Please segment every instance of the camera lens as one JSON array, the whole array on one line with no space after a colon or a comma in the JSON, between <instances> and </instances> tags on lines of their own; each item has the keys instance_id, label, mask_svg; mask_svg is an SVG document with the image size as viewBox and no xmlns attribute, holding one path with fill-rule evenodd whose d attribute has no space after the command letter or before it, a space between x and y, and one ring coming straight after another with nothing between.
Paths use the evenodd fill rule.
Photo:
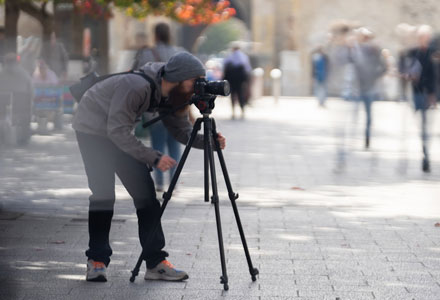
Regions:
<instances>
[{"instance_id":1,"label":"camera lens","mask_svg":"<svg viewBox=\"0 0 440 300\"><path fill-rule=\"evenodd\" d=\"M211 81L206 85L205 90L207 93L217 95L228 96L230 93L230 87L229 82L225 80L220 80L222 81Z\"/></svg>"}]
</instances>

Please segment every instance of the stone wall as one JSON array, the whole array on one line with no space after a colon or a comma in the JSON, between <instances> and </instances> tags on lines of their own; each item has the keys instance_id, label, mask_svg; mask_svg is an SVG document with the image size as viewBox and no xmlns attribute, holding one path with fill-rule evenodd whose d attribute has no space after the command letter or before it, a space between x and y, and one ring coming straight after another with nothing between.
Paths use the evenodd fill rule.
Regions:
<instances>
[{"instance_id":1,"label":"stone wall","mask_svg":"<svg viewBox=\"0 0 440 300\"><path fill-rule=\"evenodd\" d=\"M310 52L318 45L326 42L330 25L337 20L343 19L357 23L361 26L365 26L371 29L376 35L376 43L380 46L391 50L392 55L396 55L401 47L394 30L398 24L404 22L415 25L422 24L430 24L436 31L440 31L440 5L437 0L368 0L277 0L273 1L253 0L253 39L261 46L255 51L263 56L270 56L270 66L266 65L265 69L280 67L279 55L281 50L293 50L298 51L301 63L296 69L303 74L294 78L301 78L300 88L295 90L295 95L309 95L311 90L310 69ZM294 41L290 43L292 35ZM293 22L289 18L293 17Z\"/></svg>"}]
</instances>

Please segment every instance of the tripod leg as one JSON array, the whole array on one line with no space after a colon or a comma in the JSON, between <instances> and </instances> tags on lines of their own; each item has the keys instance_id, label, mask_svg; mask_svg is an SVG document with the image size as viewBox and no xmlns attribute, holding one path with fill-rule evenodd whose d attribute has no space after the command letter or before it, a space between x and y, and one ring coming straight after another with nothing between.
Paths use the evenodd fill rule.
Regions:
<instances>
[{"instance_id":1,"label":"tripod leg","mask_svg":"<svg viewBox=\"0 0 440 300\"><path fill-rule=\"evenodd\" d=\"M209 148L208 150L209 142L209 134L204 134L204 184L205 202L209 202L210 187L209 186Z\"/></svg>"},{"instance_id":2,"label":"tripod leg","mask_svg":"<svg viewBox=\"0 0 440 300\"><path fill-rule=\"evenodd\" d=\"M216 120L212 119L212 134L214 138L215 148L217 152L222 170L225 181L227 187L228 193L233 209L237 225L240 235L248 265L250 274L252 279L252 281L256 281L256 277L259 273L258 269L253 267L244 232L240 218L236 202L236 199L238 199L239 195L234 193L232 187L224 158L220 145L217 139L217 135L215 121Z\"/></svg>"},{"instance_id":3,"label":"tripod leg","mask_svg":"<svg viewBox=\"0 0 440 300\"><path fill-rule=\"evenodd\" d=\"M204 133L209 139L207 145L208 158L209 162L211 177L213 195L212 198L212 203L214 204L215 210L217 229L222 270L222 274L220 283L224 284L224 290L229 290L225 258L224 247L222 233L218 194L214 160L213 147L211 143L212 139L212 127L210 118L204 118Z\"/></svg>"},{"instance_id":4,"label":"tripod leg","mask_svg":"<svg viewBox=\"0 0 440 300\"><path fill-rule=\"evenodd\" d=\"M161 211L156 221L154 231L150 234L153 235L157 231L159 227L159 223L170 198L171 200L172 193L174 189L190 150L194 142L196 136L201 127L202 118L196 119L196 121L190 138L186 146L178 165L174 174L167 192L164 193L163 196L164 201L161 207ZM143 249L134 268L131 272L132 274L130 278L130 282L134 282L136 277L139 273L139 271L145 256Z\"/></svg>"}]
</instances>

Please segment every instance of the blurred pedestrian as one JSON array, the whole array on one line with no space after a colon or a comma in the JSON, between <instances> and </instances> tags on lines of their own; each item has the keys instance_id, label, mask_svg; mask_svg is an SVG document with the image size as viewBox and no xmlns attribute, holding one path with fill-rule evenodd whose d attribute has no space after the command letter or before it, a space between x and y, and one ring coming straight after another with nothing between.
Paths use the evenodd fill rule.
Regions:
<instances>
[{"instance_id":1,"label":"blurred pedestrian","mask_svg":"<svg viewBox=\"0 0 440 300\"><path fill-rule=\"evenodd\" d=\"M430 164L428 146L429 139L428 128L428 116L427 111L430 106L435 106L436 101L435 92L435 82L433 56L434 52L432 48L429 48L433 32L431 27L427 25L422 25L417 30L417 47L410 50L408 55L411 61L411 62L403 72L404 77L411 82L413 93L413 98L415 111L421 113L421 135L423 156L422 165L422 170L425 172L430 172Z\"/></svg>"},{"instance_id":2,"label":"blurred pedestrian","mask_svg":"<svg viewBox=\"0 0 440 300\"><path fill-rule=\"evenodd\" d=\"M243 119L245 115L245 107L248 101L249 95L249 85L252 68L250 64L249 58L241 49L240 42L236 41L231 43L232 52L230 54L224 61L224 79L229 81L231 90L232 119L235 119L235 104L238 102L241 108L241 118Z\"/></svg>"},{"instance_id":3,"label":"blurred pedestrian","mask_svg":"<svg viewBox=\"0 0 440 300\"><path fill-rule=\"evenodd\" d=\"M352 56L352 52L354 47L354 43L351 37L347 39L347 45L344 47L340 47L338 55L341 57L337 65L339 67L343 70L342 72L341 97L348 101L357 101L359 98L359 86L357 77L357 73L355 68ZM332 68L333 71L336 68Z\"/></svg>"},{"instance_id":4,"label":"blurred pedestrian","mask_svg":"<svg viewBox=\"0 0 440 300\"><path fill-rule=\"evenodd\" d=\"M0 27L0 60L1 64L3 62L6 48L5 30L4 27Z\"/></svg>"},{"instance_id":5,"label":"blurred pedestrian","mask_svg":"<svg viewBox=\"0 0 440 300\"><path fill-rule=\"evenodd\" d=\"M55 32L52 32L49 44L46 42L43 46L43 51L41 56L47 64L51 70L53 70L58 77L62 80L67 77L67 73L68 63L69 59L68 54L63 44L57 40Z\"/></svg>"},{"instance_id":6,"label":"blurred pedestrian","mask_svg":"<svg viewBox=\"0 0 440 300\"><path fill-rule=\"evenodd\" d=\"M132 66L133 71L134 70L138 69L143 66L146 62L148 62L143 59L144 52L146 52L150 51L150 47L148 46L147 39L147 35L143 32L138 32L135 37L135 48L137 49Z\"/></svg>"},{"instance_id":7,"label":"blurred pedestrian","mask_svg":"<svg viewBox=\"0 0 440 300\"><path fill-rule=\"evenodd\" d=\"M433 53L432 57L434 65L435 70L434 74L435 80L435 84L436 100L439 101L440 97L440 34L437 34L432 40L430 47L432 49Z\"/></svg>"},{"instance_id":8,"label":"blurred pedestrian","mask_svg":"<svg viewBox=\"0 0 440 300\"><path fill-rule=\"evenodd\" d=\"M20 60L20 64L26 71L31 77L37 66L37 62L41 52L41 42L39 38L31 36L24 40L24 44L19 53Z\"/></svg>"},{"instance_id":9,"label":"blurred pedestrian","mask_svg":"<svg viewBox=\"0 0 440 300\"><path fill-rule=\"evenodd\" d=\"M92 48L87 56L83 56L82 66L84 75L85 74L88 74L94 72L96 72L98 68L98 61L97 59L98 55L98 51L96 48Z\"/></svg>"},{"instance_id":10,"label":"blurred pedestrian","mask_svg":"<svg viewBox=\"0 0 440 300\"><path fill-rule=\"evenodd\" d=\"M34 90L31 78L18 62L16 53L9 53L4 56L4 63L2 71L0 73L0 93L10 93L12 96L12 124L16 129L16 143L19 145L25 145L28 143L31 136L30 126L32 107L32 101L34 94Z\"/></svg>"},{"instance_id":11,"label":"blurred pedestrian","mask_svg":"<svg viewBox=\"0 0 440 300\"><path fill-rule=\"evenodd\" d=\"M36 85L51 85L56 86L59 82L59 80L57 76L54 71L51 70L43 59L38 60L38 65L32 77L33 83Z\"/></svg>"},{"instance_id":12,"label":"blurred pedestrian","mask_svg":"<svg viewBox=\"0 0 440 300\"><path fill-rule=\"evenodd\" d=\"M386 65L386 72L383 76L382 85L380 89L383 93L384 99L392 101L399 100L400 95L399 92L399 74L397 68L396 60L391 53L389 49L383 49L381 52L384 61Z\"/></svg>"},{"instance_id":13,"label":"blurred pedestrian","mask_svg":"<svg viewBox=\"0 0 440 300\"><path fill-rule=\"evenodd\" d=\"M327 98L327 82L329 71L329 59L322 46L312 51L312 70L314 93L318 100L321 107L325 107L325 102Z\"/></svg>"},{"instance_id":14,"label":"blurred pedestrian","mask_svg":"<svg viewBox=\"0 0 440 300\"><path fill-rule=\"evenodd\" d=\"M159 23L154 27L155 46L151 48L146 46L146 35L142 34L137 34L137 43L142 45L135 56L135 60L133 64L134 69L137 69L143 66L147 63L154 62L166 62L176 53L184 51L183 48L176 47L171 45L171 35L169 25L165 23ZM169 132L161 120L149 126L148 130L150 130L151 136L152 147L164 153L167 152L169 156L178 161L181 155L181 146L178 142ZM154 173L154 177L157 191L164 191L164 172L157 168ZM145 112L143 116L143 120L146 121L158 116L157 113ZM173 167L168 171L170 181L175 171L175 167ZM142 124L137 125L141 126Z\"/></svg>"},{"instance_id":15,"label":"blurred pedestrian","mask_svg":"<svg viewBox=\"0 0 440 300\"><path fill-rule=\"evenodd\" d=\"M178 52L185 51L183 48L171 45L171 37L170 26L166 23L157 23L154 29L154 34L155 46L150 48L146 44L146 35L140 33L137 38L140 40L137 42L142 44L141 48L137 51L133 65L133 69L139 69L144 65L149 62L167 62L171 56ZM140 41L144 40L144 42Z\"/></svg>"},{"instance_id":16,"label":"blurred pedestrian","mask_svg":"<svg viewBox=\"0 0 440 300\"><path fill-rule=\"evenodd\" d=\"M366 115L365 142L365 148L369 148L370 144L372 117L372 102L378 97L377 86L378 79L386 72L386 65L382 57L380 49L372 41L374 37L373 33L365 27L363 27L356 30L357 38L358 36L357 43L355 43L351 54L358 82L359 90L359 98L364 104Z\"/></svg>"},{"instance_id":17,"label":"blurred pedestrian","mask_svg":"<svg viewBox=\"0 0 440 300\"><path fill-rule=\"evenodd\" d=\"M399 75L404 74L411 64L412 63L412 59L409 54L411 49L416 46L416 33L417 27L413 26L406 23L402 23L397 25L395 30L400 42L402 48L399 52L397 66ZM408 101L410 97L408 96L411 83L407 77L403 76L399 76L400 100L404 101Z\"/></svg>"}]
</instances>

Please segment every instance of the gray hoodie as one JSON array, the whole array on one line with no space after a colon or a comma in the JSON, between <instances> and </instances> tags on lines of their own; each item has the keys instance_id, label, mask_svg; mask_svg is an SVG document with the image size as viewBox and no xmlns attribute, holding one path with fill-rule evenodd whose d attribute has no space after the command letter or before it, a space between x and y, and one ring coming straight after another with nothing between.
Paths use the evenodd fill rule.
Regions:
<instances>
[{"instance_id":1,"label":"gray hoodie","mask_svg":"<svg viewBox=\"0 0 440 300\"><path fill-rule=\"evenodd\" d=\"M358 79L359 86L361 93L373 92L377 82L382 75L386 72L386 66L384 61L381 55L380 50L377 46L369 43L362 43L356 45L353 49L352 55L355 68Z\"/></svg>"},{"instance_id":2,"label":"gray hoodie","mask_svg":"<svg viewBox=\"0 0 440 300\"><path fill-rule=\"evenodd\" d=\"M141 76L133 74L116 75L97 83L84 94L79 105L73 121L73 128L77 131L84 133L108 137L115 145L138 160L152 166L162 156L160 152L144 145L141 141L134 136L133 131L137 119L146 111L152 112L158 109L158 105L161 101L161 79L164 63L149 63L140 68L156 82L155 94L151 95L150 83ZM188 115L178 116L171 114L162 120L169 131L179 142L186 144L190 137L193 127L189 120ZM203 135L199 135L195 138L194 147L203 149ZM166 102L167 97L162 100Z\"/></svg>"}]
</instances>

